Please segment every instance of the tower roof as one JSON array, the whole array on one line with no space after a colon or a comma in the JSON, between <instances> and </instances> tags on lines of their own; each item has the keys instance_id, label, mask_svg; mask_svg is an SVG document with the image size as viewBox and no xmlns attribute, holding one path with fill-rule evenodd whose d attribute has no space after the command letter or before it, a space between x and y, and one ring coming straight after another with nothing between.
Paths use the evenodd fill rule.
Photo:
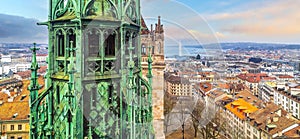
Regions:
<instances>
[{"instance_id":1,"label":"tower roof","mask_svg":"<svg viewBox=\"0 0 300 139\"><path fill-rule=\"evenodd\" d=\"M150 32L145 22L143 17L141 17L141 28L142 26L141 34L143 35L151 33Z\"/></svg>"}]
</instances>

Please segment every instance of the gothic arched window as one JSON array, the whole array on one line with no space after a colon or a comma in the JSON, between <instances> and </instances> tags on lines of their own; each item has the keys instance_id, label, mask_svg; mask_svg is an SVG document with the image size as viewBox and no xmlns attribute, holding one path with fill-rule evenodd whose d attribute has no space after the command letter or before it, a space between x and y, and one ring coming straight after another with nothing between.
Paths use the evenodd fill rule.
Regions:
<instances>
[{"instance_id":1,"label":"gothic arched window","mask_svg":"<svg viewBox=\"0 0 300 139\"><path fill-rule=\"evenodd\" d=\"M125 55L127 55L128 57L129 53L130 41L130 34L131 33L127 32L125 38Z\"/></svg>"},{"instance_id":2,"label":"gothic arched window","mask_svg":"<svg viewBox=\"0 0 300 139\"><path fill-rule=\"evenodd\" d=\"M115 52L116 40L116 34L113 32L111 33L110 34L106 36L106 39L104 44L105 50L105 56L115 56Z\"/></svg>"},{"instance_id":3,"label":"gothic arched window","mask_svg":"<svg viewBox=\"0 0 300 139\"><path fill-rule=\"evenodd\" d=\"M134 47L133 54L137 54L138 52L138 46L137 48L138 44L138 36L135 34L137 33L133 33L132 38L132 47Z\"/></svg>"},{"instance_id":4,"label":"gothic arched window","mask_svg":"<svg viewBox=\"0 0 300 139\"><path fill-rule=\"evenodd\" d=\"M99 46L100 36L100 32L98 30L94 29L93 29L89 31L88 34L88 55L91 57L98 57L99 55Z\"/></svg>"},{"instance_id":5,"label":"gothic arched window","mask_svg":"<svg viewBox=\"0 0 300 139\"><path fill-rule=\"evenodd\" d=\"M142 44L142 55L146 55L147 49L145 45L146 44Z\"/></svg>"},{"instance_id":6,"label":"gothic arched window","mask_svg":"<svg viewBox=\"0 0 300 139\"><path fill-rule=\"evenodd\" d=\"M60 57L64 57L65 55L65 40L63 32L61 30L56 33L57 41L57 56Z\"/></svg>"},{"instance_id":7,"label":"gothic arched window","mask_svg":"<svg viewBox=\"0 0 300 139\"><path fill-rule=\"evenodd\" d=\"M155 48L156 47L152 46L152 54L155 54Z\"/></svg>"},{"instance_id":8,"label":"gothic arched window","mask_svg":"<svg viewBox=\"0 0 300 139\"><path fill-rule=\"evenodd\" d=\"M73 30L69 30L68 33L68 48L71 48L71 41L73 44L73 48L76 48L76 36L74 31ZM73 55L76 56L76 52L74 51ZM70 56L71 52L70 54L70 50L68 53L68 56Z\"/></svg>"},{"instance_id":9,"label":"gothic arched window","mask_svg":"<svg viewBox=\"0 0 300 139\"><path fill-rule=\"evenodd\" d=\"M158 44L158 50L157 48L158 54L161 54L161 43Z\"/></svg>"}]
</instances>

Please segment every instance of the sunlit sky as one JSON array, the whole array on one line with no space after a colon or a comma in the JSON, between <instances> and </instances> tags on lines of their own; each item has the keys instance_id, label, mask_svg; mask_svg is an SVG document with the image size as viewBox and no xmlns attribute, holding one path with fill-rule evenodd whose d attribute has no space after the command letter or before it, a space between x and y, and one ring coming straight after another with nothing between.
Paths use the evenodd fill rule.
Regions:
<instances>
[{"instance_id":1,"label":"sunlit sky","mask_svg":"<svg viewBox=\"0 0 300 139\"><path fill-rule=\"evenodd\" d=\"M249 1L241 0L225 0L227 1L216 0L141 0L142 6L142 14L145 18L148 26L156 21L159 14L162 18L168 43L172 41L180 41L188 44L191 37L201 43L224 42L259 42L282 43L300 43L300 0L253 0ZM47 31L45 27L37 27L35 23L41 21L46 21L48 14L48 0L0 0L0 42L30 42L34 41L43 43L47 43Z\"/></svg>"}]
</instances>

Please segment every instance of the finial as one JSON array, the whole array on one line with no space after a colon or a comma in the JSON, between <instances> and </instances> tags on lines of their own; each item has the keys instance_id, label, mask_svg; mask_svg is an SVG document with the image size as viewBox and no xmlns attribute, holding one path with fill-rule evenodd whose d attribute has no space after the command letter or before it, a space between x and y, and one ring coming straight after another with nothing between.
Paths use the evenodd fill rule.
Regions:
<instances>
[{"instance_id":1,"label":"finial","mask_svg":"<svg viewBox=\"0 0 300 139\"><path fill-rule=\"evenodd\" d=\"M162 25L161 24L161 16L158 16L158 26Z\"/></svg>"},{"instance_id":2,"label":"finial","mask_svg":"<svg viewBox=\"0 0 300 139\"><path fill-rule=\"evenodd\" d=\"M153 31L153 24L151 24L151 34Z\"/></svg>"},{"instance_id":3,"label":"finial","mask_svg":"<svg viewBox=\"0 0 300 139\"><path fill-rule=\"evenodd\" d=\"M34 54L35 54L37 50L38 50L40 49L35 46L38 44L34 43L33 44L33 48L30 48L30 50L32 50Z\"/></svg>"}]
</instances>

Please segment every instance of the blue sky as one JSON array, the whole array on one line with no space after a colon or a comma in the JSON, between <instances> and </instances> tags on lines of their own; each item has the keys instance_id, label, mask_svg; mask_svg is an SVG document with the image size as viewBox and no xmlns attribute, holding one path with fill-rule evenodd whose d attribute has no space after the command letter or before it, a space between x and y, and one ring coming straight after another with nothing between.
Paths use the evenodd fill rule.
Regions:
<instances>
[{"instance_id":1,"label":"blue sky","mask_svg":"<svg viewBox=\"0 0 300 139\"><path fill-rule=\"evenodd\" d=\"M300 1L296 0L253 0L249 1L241 0L228 0L224 1L218 0L142 0L142 13L146 20L148 26L157 21L157 15L162 16L163 23L165 28L167 44L182 42L188 44L196 44L220 42L260 42L283 43L300 43ZM40 21L46 21L48 14L48 0L0 0L0 42L30 42L34 41L47 43L47 31L45 27L40 27L30 24ZM17 30L17 34L10 33ZM23 33L27 35L20 35ZM20 29L16 29L18 26Z\"/></svg>"}]
</instances>

